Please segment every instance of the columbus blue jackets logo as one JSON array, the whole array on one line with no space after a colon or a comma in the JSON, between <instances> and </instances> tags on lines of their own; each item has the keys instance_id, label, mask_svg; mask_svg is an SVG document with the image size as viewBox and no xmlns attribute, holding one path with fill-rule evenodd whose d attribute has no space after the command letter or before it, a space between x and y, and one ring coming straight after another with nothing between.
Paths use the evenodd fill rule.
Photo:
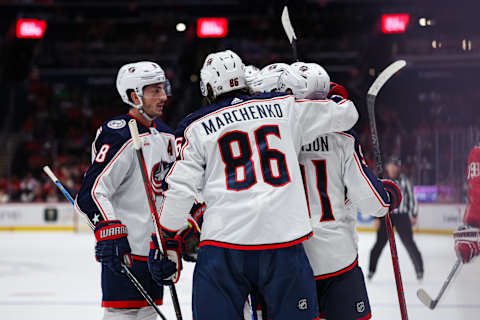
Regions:
<instances>
[{"instance_id":1,"label":"columbus blue jackets logo","mask_svg":"<svg viewBox=\"0 0 480 320\"><path fill-rule=\"evenodd\" d=\"M165 191L164 188L163 180L172 165L173 164L165 161L163 161L158 163L153 166L152 171L150 175L152 188L154 192L156 195L160 195Z\"/></svg>"},{"instance_id":2,"label":"columbus blue jackets logo","mask_svg":"<svg viewBox=\"0 0 480 320\"><path fill-rule=\"evenodd\" d=\"M122 119L120 120L112 120L107 123L107 127L108 127L112 129L120 129L126 126L126 121Z\"/></svg>"}]
</instances>

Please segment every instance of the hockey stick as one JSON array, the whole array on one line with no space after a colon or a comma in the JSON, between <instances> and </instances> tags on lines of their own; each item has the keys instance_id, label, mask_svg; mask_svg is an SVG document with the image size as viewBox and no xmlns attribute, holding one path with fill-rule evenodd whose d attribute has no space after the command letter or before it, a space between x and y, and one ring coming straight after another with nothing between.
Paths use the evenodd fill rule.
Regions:
<instances>
[{"instance_id":1,"label":"hockey stick","mask_svg":"<svg viewBox=\"0 0 480 320\"><path fill-rule=\"evenodd\" d=\"M149 304L149 305L153 307L157 313L163 320L168 320L159 309L151 297L141 284L131 272L126 265L122 263L122 271L129 279L139 292L145 299ZM61 183L53 172L49 166L43 166L43 170L47 175L57 186L74 207L74 200L66 189Z\"/></svg>"},{"instance_id":2,"label":"hockey stick","mask_svg":"<svg viewBox=\"0 0 480 320\"><path fill-rule=\"evenodd\" d=\"M383 163L376 124L375 113L375 101L379 91L388 80L407 64L404 60L398 60L391 64L383 71L380 74L368 90L367 97L367 107L368 111L372 142L374 150L377 175L381 178L383 175ZM402 320L407 320L408 316L404 292L401 275L393 228L388 212L385 216L385 222L387 229L387 233L389 241L395 278L400 309Z\"/></svg>"},{"instance_id":3,"label":"hockey stick","mask_svg":"<svg viewBox=\"0 0 480 320\"><path fill-rule=\"evenodd\" d=\"M417 296L422 303L429 308L433 310L436 306L454 277L456 275L462 264L462 263L461 259L457 259L446 280L443 284L435 300L433 300L430 296L423 288L418 290L417 292Z\"/></svg>"},{"instance_id":4,"label":"hockey stick","mask_svg":"<svg viewBox=\"0 0 480 320\"><path fill-rule=\"evenodd\" d=\"M166 255L166 249L164 246L163 236L160 229L159 217L158 213L156 209L155 199L153 197L153 193L148 174L144 158L136 120L135 119L131 119L128 124L133 141L133 146L136 152L137 158L142 176L152 218L153 222L156 232L157 239L159 244L162 249L162 254ZM171 296L175 311L177 319L182 320L182 316L179 302L175 286L173 283L168 285L170 290Z\"/></svg>"},{"instance_id":5,"label":"hockey stick","mask_svg":"<svg viewBox=\"0 0 480 320\"><path fill-rule=\"evenodd\" d=\"M297 38L289 17L289 13L288 8L289 7L285 6L282 13L281 18L282 25L291 45L293 57L295 61L299 61L298 58L297 52L296 43Z\"/></svg>"}]
</instances>

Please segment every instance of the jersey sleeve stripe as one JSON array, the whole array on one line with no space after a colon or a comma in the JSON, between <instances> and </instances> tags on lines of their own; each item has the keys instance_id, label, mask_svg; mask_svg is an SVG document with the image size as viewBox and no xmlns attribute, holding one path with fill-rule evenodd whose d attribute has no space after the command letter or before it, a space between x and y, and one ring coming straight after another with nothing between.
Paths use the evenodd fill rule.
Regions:
<instances>
[{"instance_id":1,"label":"jersey sleeve stripe","mask_svg":"<svg viewBox=\"0 0 480 320\"><path fill-rule=\"evenodd\" d=\"M309 102L315 102L322 103L330 101L328 100L318 100L304 99L300 99L295 101L296 103Z\"/></svg>"},{"instance_id":2,"label":"jersey sleeve stripe","mask_svg":"<svg viewBox=\"0 0 480 320\"><path fill-rule=\"evenodd\" d=\"M365 171L356 154L354 154L354 158L361 173L364 178L378 200L383 207L389 207L389 205L378 192L377 187L372 180L376 178L372 178L368 176Z\"/></svg>"},{"instance_id":3,"label":"jersey sleeve stripe","mask_svg":"<svg viewBox=\"0 0 480 320\"><path fill-rule=\"evenodd\" d=\"M363 157L359 150L360 145L357 138L353 135L348 134L343 132L339 132L337 133L354 140L354 158L360 172L364 178L377 199L383 207L388 208L389 206L388 201L388 197L380 181L370 170L367 166L363 164L361 160Z\"/></svg>"},{"instance_id":4,"label":"jersey sleeve stripe","mask_svg":"<svg viewBox=\"0 0 480 320\"><path fill-rule=\"evenodd\" d=\"M114 157L102 171L96 179L93 187L90 193L92 198L96 204L102 215L105 220L109 220L103 208L95 195L95 191L99 184L100 180L105 173L125 149L132 141L130 138L130 140L126 142L122 148L118 151Z\"/></svg>"},{"instance_id":5,"label":"jersey sleeve stripe","mask_svg":"<svg viewBox=\"0 0 480 320\"><path fill-rule=\"evenodd\" d=\"M91 191L91 194L92 198L95 202L105 220L109 220L105 212L100 203L95 195L95 191L102 177L108 170L119 157L129 144L131 144L133 140L129 139L121 148L115 155L105 168L102 171L96 179L94 185L94 186ZM145 133L138 136L142 137L147 136L151 134L149 133Z\"/></svg>"},{"instance_id":6,"label":"jersey sleeve stripe","mask_svg":"<svg viewBox=\"0 0 480 320\"><path fill-rule=\"evenodd\" d=\"M79 214L83 215L87 218L87 222L91 229L94 229L95 227L91 221L88 215L84 212L81 209L78 205L77 201L77 197L75 198L74 207Z\"/></svg>"},{"instance_id":7,"label":"jersey sleeve stripe","mask_svg":"<svg viewBox=\"0 0 480 320\"><path fill-rule=\"evenodd\" d=\"M183 153L184 155L184 151L189 144L189 141L187 137L186 139L186 135L184 138L186 142L185 143L182 147L180 153L180 159L183 159L184 158Z\"/></svg>"}]
</instances>

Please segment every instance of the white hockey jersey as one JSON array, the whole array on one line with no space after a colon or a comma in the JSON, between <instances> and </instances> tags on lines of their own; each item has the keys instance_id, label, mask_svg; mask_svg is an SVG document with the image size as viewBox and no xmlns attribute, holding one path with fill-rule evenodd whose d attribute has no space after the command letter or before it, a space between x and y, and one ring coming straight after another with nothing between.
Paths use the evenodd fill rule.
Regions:
<instances>
[{"instance_id":1,"label":"white hockey jersey","mask_svg":"<svg viewBox=\"0 0 480 320\"><path fill-rule=\"evenodd\" d=\"M252 250L285 247L300 243L312 233L298 162L298 154L302 145L315 139L319 134L350 128L357 122L358 114L352 101L344 100L338 104L330 100L320 101L303 100L298 102L290 95L275 93L266 93L253 96L240 96L203 108L184 119L177 132L177 141L181 146L178 159L165 179L168 185L161 213L160 224L171 231L177 230L186 224L186 218L197 192L201 192L207 205L203 220L200 246L211 245L235 249Z\"/></svg>"},{"instance_id":2,"label":"white hockey jersey","mask_svg":"<svg viewBox=\"0 0 480 320\"><path fill-rule=\"evenodd\" d=\"M314 234L312 238L304 242L304 247L317 280L340 274L351 269L357 264L358 249L357 244L356 221L357 211L379 217L383 216L388 212L389 200L382 183L366 165L357 136L352 130L348 132L332 133L317 137L313 142L303 146L299 156L299 160L305 185Z\"/></svg>"},{"instance_id":3,"label":"white hockey jersey","mask_svg":"<svg viewBox=\"0 0 480 320\"><path fill-rule=\"evenodd\" d=\"M127 123L134 117L128 114L116 117L104 123L97 132L96 138L92 146L92 163L84 177L81 189L76 198L75 206L78 212L86 215L92 229L99 222L105 220L119 220L128 227L128 239L134 256L148 256L150 236L153 231L153 224L140 169ZM175 159L175 140L173 132L161 121L156 119L148 129L137 119L139 132L142 142L143 152L152 187L156 195L158 208L163 200L162 191L162 185L163 179Z\"/></svg>"}]
</instances>

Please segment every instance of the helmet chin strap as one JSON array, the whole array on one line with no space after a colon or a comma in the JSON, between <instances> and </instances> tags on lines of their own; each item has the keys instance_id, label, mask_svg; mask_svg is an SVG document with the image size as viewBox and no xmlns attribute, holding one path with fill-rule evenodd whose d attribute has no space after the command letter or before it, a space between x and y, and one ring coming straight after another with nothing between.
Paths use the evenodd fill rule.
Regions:
<instances>
[{"instance_id":1,"label":"helmet chin strap","mask_svg":"<svg viewBox=\"0 0 480 320\"><path fill-rule=\"evenodd\" d=\"M143 107L139 107L141 108L137 108L142 115L150 121L153 121L155 118L156 117L152 117L147 114L144 110Z\"/></svg>"},{"instance_id":2,"label":"helmet chin strap","mask_svg":"<svg viewBox=\"0 0 480 320\"><path fill-rule=\"evenodd\" d=\"M138 98L140 102L138 105L132 104L144 117L150 121L153 121L155 118L152 117L147 114L143 108L143 100L142 102L143 97L143 93L139 92L137 91L139 90L135 90L135 94L136 93Z\"/></svg>"}]
</instances>

